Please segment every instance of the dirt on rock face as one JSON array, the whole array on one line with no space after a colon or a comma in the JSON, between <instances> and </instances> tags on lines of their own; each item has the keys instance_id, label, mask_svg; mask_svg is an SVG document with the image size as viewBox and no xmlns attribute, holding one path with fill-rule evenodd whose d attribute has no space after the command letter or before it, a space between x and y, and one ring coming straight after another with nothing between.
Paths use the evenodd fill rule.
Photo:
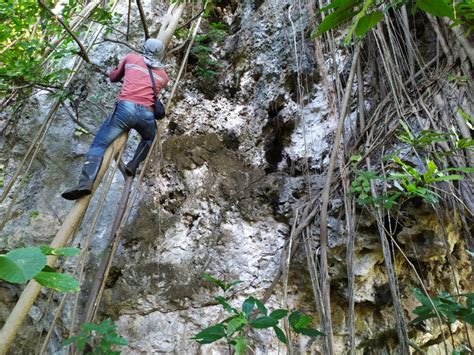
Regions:
<instances>
[{"instance_id":1,"label":"dirt on rock face","mask_svg":"<svg viewBox=\"0 0 474 355\"><path fill-rule=\"evenodd\" d=\"M163 176L170 176L177 177L192 190L195 183L200 186L193 191L196 198L204 197L226 201L227 205L238 209L247 220L257 220L259 214L265 213L262 209L268 208L281 189L282 179L278 174L268 176L262 168L249 165L240 152L227 148L226 144L220 140L217 134L200 135L191 136L184 135L169 138L163 144L163 160L166 164L162 169ZM192 181L187 172L203 170L202 181ZM172 200L164 196L160 198L164 201L163 209L167 209L166 202Z\"/></svg>"}]
</instances>

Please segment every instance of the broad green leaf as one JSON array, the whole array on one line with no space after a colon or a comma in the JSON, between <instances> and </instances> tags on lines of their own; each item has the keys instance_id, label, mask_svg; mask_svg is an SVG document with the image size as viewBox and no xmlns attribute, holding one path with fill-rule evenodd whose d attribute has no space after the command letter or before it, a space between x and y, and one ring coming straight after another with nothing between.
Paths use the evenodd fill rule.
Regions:
<instances>
[{"instance_id":1,"label":"broad green leaf","mask_svg":"<svg viewBox=\"0 0 474 355\"><path fill-rule=\"evenodd\" d=\"M5 255L0 255L0 279L13 283L24 283L32 278L40 272L46 264L47 260L39 248L30 247L32 248L21 248L12 250Z\"/></svg>"},{"instance_id":2,"label":"broad green leaf","mask_svg":"<svg viewBox=\"0 0 474 355\"><path fill-rule=\"evenodd\" d=\"M273 328L276 334L278 339L285 344L289 343L288 342L286 337L284 333L281 328L277 327L279 326L274 326Z\"/></svg>"},{"instance_id":3,"label":"broad green leaf","mask_svg":"<svg viewBox=\"0 0 474 355\"><path fill-rule=\"evenodd\" d=\"M311 321L311 319L309 316L305 315L298 311L295 311L290 314L289 318L289 322L292 328L296 330L297 329L306 327Z\"/></svg>"},{"instance_id":4,"label":"broad green leaf","mask_svg":"<svg viewBox=\"0 0 474 355\"><path fill-rule=\"evenodd\" d=\"M247 320L249 319L250 315L253 310L255 306L255 299L252 297L248 297L244 302L242 306L242 310Z\"/></svg>"},{"instance_id":5,"label":"broad green leaf","mask_svg":"<svg viewBox=\"0 0 474 355\"><path fill-rule=\"evenodd\" d=\"M273 311L272 311L269 316L275 319L281 319L285 317L288 313L288 310L284 309L278 309Z\"/></svg>"},{"instance_id":6,"label":"broad green leaf","mask_svg":"<svg viewBox=\"0 0 474 355\"><path fill-rule=\"evenodd\" d=\"M297 328L299 329L295 329L295 330L297 333L312 337L321 336L325 336L325 333L321 332L314 328Z\"/></svg>"},{"instance_id":7,"label":"broad green leaf","mask_svg":"<svg viewBox=\"0 0 474 355\"><path fill-rule=\"evenodd\" d=\"M331 9L335 9L339 7L344 6L344 7L348 5L354 6L361 2L363 0L351 0L348 4L348 0L333 0L330 4L326 6L321 9L322 12L326 12Z\"/></svg>"},{"instance_id":8,"label":"broad green leaf","mask_svg":"<svg viewBox=\"0 0 474 355\"><path fill-rule=\"evenodd\" d=\"M249 323L253 328L260 329L272 327L278 325L278 320L274 319L275 318L268 317L264 316L266 317L260 317L254 320L251 320Z\"/></svg>"},{"instance_id":9,"label":"broad green leaf","mask_svg":"<svg viewBox=\"0 0 474 355\"><path fill-rule=\"evenodd\" d=\"M302 316L301 312L297 311L295 311L290 314L288 319L291 327L294 328L294 327L297 323L301 317Z\"/></svg>"},{"instance_id":10,"label":"broad green leaf","mask_svg":"<svg viewBox=\"0 0 474 355\"><path fill-rule=\"evenodd\" d=\"M232 346L235 350L235 354L238 355L243 355L246 353L248 341L247 342L247 338L243 337L237 337L239 338L234 338L231 343Z\"/></svg>"},{"instance_id":11,"label":"broad green leaf","mask_svg":"<svg viewBox=\"0 0 474 355\"><path fill-rule=\"evenodd\" d=\"M372 28L378 24L383 17L384 16L383 12L379 11L375 11L364 16L359 20L355 29L355 34L356 32L357 36L362 37Z\"/></svg>"},{"instance_id":12,"label":"broad green leaf","mask_svg":"<svg viewBox=\"0 0 474 355\"><path fill-rule=\"evenodd\" d=\"M203 344L208 344L225 337L225 329L224 325L220 324L218 324L207 328L195 335L192 339L196 340L198 343Z\"/></svg>"},{"instance_id":13,"label":"broad green leaf","mask_svg":"<svg viewBox=\"0 0 474 355\"><path fill-rule=\"evenodd\" d=\"M311 318L308 316L303 314L296 324L295 324L294 328L297 329L303 328L307 326L310 322L311 324Z\"/></svg>"},{"instance_id":14,"label":"broad green leaf","mask_svg":"<svg viewBox=\"0 0 474 355\"><path fill-rule=\"evenodd\" d=\"M325 18L320 24L318 28L318 33L320 34L330 30L339 26L346 21L354 17L358 13L351 8L358 2L356 1L349 1L348 4L339 8L327 16Z\"/></svg>"},{"instance_id":15,"label":"broad green leaf","mask_svg":"<svg viewBox=\"0 0 474 355\"><path fill-rule=\"evenodd\" d=\"M80 290L80 286L79 281L72 277L68 275L59 273L47 272L39 272L34 278L37 282L43 286L62 292L72 292Z\"/></svg>"},{"instance_id":16,"label":"broad green leaf","mask_svg":"<svg viewBox=\"0 0 474 355\"><path fill-rule=\"evenodd\" d=\"M428 13L435 16L444 17L444 16L454 20L454 16L453 9L445 0L416 0L416 3L419 8Z\"/></svg>"}]
</instances>

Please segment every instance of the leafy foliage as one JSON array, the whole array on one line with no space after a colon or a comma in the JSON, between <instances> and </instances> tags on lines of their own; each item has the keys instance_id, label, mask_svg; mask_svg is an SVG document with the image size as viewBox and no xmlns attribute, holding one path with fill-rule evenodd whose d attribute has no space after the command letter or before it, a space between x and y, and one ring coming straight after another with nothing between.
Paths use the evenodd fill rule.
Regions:
<instances>
[{"instance_id":1,"label":"leafy foliage","mask_svg":"<svg viewBox=\"0 0 474 355\"><path fill-rule=\"evenodd\" d=\"M13 283L24 283L31 279L40 272L42 271L47 261L46 257L39 248L29 247L31 248L22 248L13 250L4 255L0 255L0 279Z\"/></svg>"},{"instance_id":2,"label":"leafy foliage","mask_svg":"<svg viewBox=\"0 0 474 355\"><path fill-rule=\"evenodd\" d=\"M13 283L25 283L30 280L33 279L45 287L51 288L58 291L65 292L77 291L81 288L79 282L74 278L66 274L58 273L52 268L46 265L47 261L46 255L65 256L71 256L76 255L81 251L77 248L58 248L56 249L48 247L30 247L15 249L4 255L0 255L0 279Z\"/></svg>"},{"instance_id":3,"label":"leafy foliage","mask_svg":"<svg viewBox=\"0 0 474 355\"><path fill-rule=\"evenodd\" d=\"M415 298L423 304L415 308L413 312L417 317L410 323L416 324L428 319L435 318L439 316L444 323L451 324L458 320L463 321L474 326L474 293L468 293L455 296L452 295L447 292L443 292L439 295L430 299L419 289L415 288L413 291ZM465 299L465 306L458 301L462 298Z\"/></svg>"},{"instance_id":4,"label":"leafy foliage","mask_svg":"<svg viewBox=\"0 0 474 355\"><path fill-rule=\"evenodd\" d=\"M440 168L434 159L443 161L441 156L436 150L432 148L434 143L445 142L451 142L455 150L466 149L471 149L473 145L470 139L460 140L455 131L451 133L436 132L431 130L423 130L416 135L406 123L400 120L401 129L398 138L401 142L405 143L417 153L417 149L425 151L428 157L432 155L435 159L425 158L425 166L413 166L404 160L396 153L388 155L384 158L389 161L390 173L385 177L377 175L374 171L355 170L355 177L351 184L351 191L357 198L358 205L367 205L382 206L387 209L392 208L400 198L409 199L415 197L420 197L428 203L434 204L438 202L439 194L435 192L435 183L460 180L465 177L459 173L473 173L474 167ZM371 191L371 180L377 188L379 182L385 182L391 185L392 189L377 191L377 197L373 197ZM360 160L359 156L352 156L351 162Z\"/></svg>"},{"instance_id":5,"label":"leafy foliage","mask_svg":"<svg viewBox=\"0 0 474 355\"><path fill-rule=\"evenodd\" d=\"M229 346L234 349L236 354L245 354L248 342L246 335L249 329L263 329L272 328L280 341L287 344L287 339L285 334L279 326L279 321L288 316L288 310L284 309L278 309L273 311L268 314L268 310L261 301L253 297L248 297L243 303L240 310L233 307L228 303L227 298L220 296L214 298L226 311L230 313L230 317L219 323L211 326L201 331L192 338L201 344L208 344L219 340L225 338ZM293 311L288 318L291 327L296 333L314 337L323 335L325 334L314 328L308 327L311 322L311 318L298 311ZM218 286L225 292L230 290L241 281L235 281L227 283L209 275L204 275L204 279L213 283Z\"/></svg>"},{"instance_id":6,"label":"leafy foliage","mask_svg":"<svg viewBox=\"0 0 474 355\"><path fill-rule=\"evenodd\" d=\"M110 319L106 319L99 324L89 323L85 323L81 325L81 330L79 334L70 337L64 341L62 345L65 346L75 343L78 351L83 351L88 344L93 350L87 354L98 355L103 355L120 354L120 351L113 351L113 347L118 346L124 346L128 345L128 341L117 333L117 327Z\"/></svg>"},{"instance_id":7,"label":"leafy foliage","mask_svg":"<svg viewBox=\"0 0 474 355\"><path fill-rule=\"evenodd\" d=\"M224 40L226 33L226 28L224 24L220 22L210 23L210 30L204 34L196 36L194 45L191 51L197 59L197 62L194 71L196 75L206 80L211 80L218 72L222 66L212 55L213 51L212 46L220 43Z\"/></svg>"},{"instance_id":8,"label":"leafy foliage","mask_svg":"<svg viewBox=\"0 0 474 355\"><path fill-rule=\"evenodd\" d=\"M316 34L321 34L332 29L339 27L350 21L344 41L347 45L355 34L359 38L366 36L367 32L379 23L387 12L394 8L397 8L403 5L412 5L412 11L419 9L434 16L442 17L446 17L452 20L455 25L464 25L470 32L474 27L474 3L470 0L417 0L412 2L407 0L388 1L382 0L333 0L330 4L321 9L326 15L323 21L319 24Z\"/></svg>"},{"instance_id":9,"label":"leafy foliage","mask_svg":"<svg viewBox=\"0 0 474 355\"><path fill-rule=\"evenodd\" d=\"M35 85L44 86L59 86L70 70L63 68L57 70L45 69L46 55L51 62L49 68L58 67L53 65L65 57L78 54L78 46L69 35L64 37L65 29L47 11L34 0L4 0L0 4L0 53L0 94L5 94L16 88L23 88ZM84 3L71 0L62 4L59 16L67 26L71 20L80 12ZM92 20L108 25L113 19L113 15L102 9L97 9L91 16ZM50 1L44 1L50 8L54 8L54 3ZM54 42L62 37L64 39L58 44Z\"/></svg>"}]
</instances>

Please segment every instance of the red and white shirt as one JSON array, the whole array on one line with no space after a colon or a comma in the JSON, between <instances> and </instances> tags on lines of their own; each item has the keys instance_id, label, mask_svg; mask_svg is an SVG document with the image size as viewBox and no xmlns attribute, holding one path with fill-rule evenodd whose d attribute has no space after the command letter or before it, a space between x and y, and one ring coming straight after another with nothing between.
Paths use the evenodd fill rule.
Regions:
<instances>
[{"instance_id":1,"label":"red and white shirt","mask_svg":"<svg viewBox=\"0 0 474 355\"><path fill-rule=\"evenodd\" d=\"M123 58L118 67L110 72L109 75L111 82L118 82L123 79L123 84L122 89L117 99L129 101L146 106L154 106L154 101L153 88L149 72L142 56L134 53L130 53ZM155 80L157 94L166 86L169 80L168 76L163 69L152 68L153 75Z\"/></svg>"}]
</instances>

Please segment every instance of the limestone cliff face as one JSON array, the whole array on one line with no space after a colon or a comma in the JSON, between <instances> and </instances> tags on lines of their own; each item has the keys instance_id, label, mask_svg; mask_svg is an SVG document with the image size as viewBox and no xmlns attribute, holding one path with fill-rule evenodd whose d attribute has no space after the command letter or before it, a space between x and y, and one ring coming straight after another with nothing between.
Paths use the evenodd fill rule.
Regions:
<instances>
[{"instance_id":1,"label":"limestone cliff face","mask_svg":"<svg viewBox=\"0 0 474 355\"><path fill-rule=\"evenodd\" d=\"M229 280L242 280L230 302L238 307L247 296L261 297L279 270L283 243L288 239L296 208L312 193L320 191L333 142L336 119L322 85L312 43L305 35L312 29L310 13L287 0L249 1L230 3L222 9L222 18L229 29L223 44L214 45L212 55L222 66L217 75L208 81L193 74L193 62L179 86L166 130L161 133L161 147L143 184L122 239L104 295L100 317L113 317L123 336L130 341L126 354L191 353L225 353L228 349L224 343L201 346L189 338L200 330L227 317L212 297L220 292L203 280L201 275L208 273ZM59 196L59 192L76 181L82 157L91 141L91 135L79 133L66 111L61 107L47 134L31 173L11 211L7 211L9 200L3 204L0 217L10 216L0 232L0 248L7 249L28 245L47 244L57 230L69 207ZM396 239L432 291L452 288L452 278L469 280L470 264L457 220L447 213L409 205ZM355 302L357 346L361 353L392 353L396 346L393 313L376 223L368 217L362 218L355 237ZM330 223L330 264L332 309L337 354L347 351L347 274L345 256L347 239L341 199L331 200ZM5 165L6 177L22 159L31 137L45 118L52 101L44 92L31 98L14 127L8 127L0 140L1 164ZM72 85L87 92L88 101L77 102L81 123L93 131L110 110L118 88L85 68ZM124 179L116 175L91 243L85 283L81 295L85 299L109 231ZM288 295L290 306L316 315L310 279L303 249L291 261ZM25 345L37 330L47 330L52 314L42 315L46 308L46 295L35 305L16 345L24 353L31 353L34 344ZM396 268L407 318L416 305L410 290L418 281L406 259L396 257ZM250 334L252 348L256 354L285 353L285 348L270 331ZM91 53L91 57L104 66L110 66L127 51L115 44L107 44ZM439 326L429 323L428 330L415 328L409 330L420 344L432 343L433 355L438 349ZM5 319L19 292L17 287L1 284L0 320ZM72 299L63 313L49 350L60 354L59 340L69 326ZM294 339L298 353L321 353L321 340L303 337ZM74 245L82 245L97 201L96 196ZM336 58L326 58L327 70L332 73L334 59L341 71L349 60L342 51ZM270 309L283 307L283 289L278 285L268 304ZM178 53L168 60L171 80L176 77L181 58ZM150 15L160 13L160 8L151 2L145 6ZM317 241L319 230L317 217L311 228ZM438 226L438 218L446 218L447 231ZM135 28L134 41L140 42L139 25ZM299 97L300 84L305 86L306 96ZM459 281L463 291L470 287L467 281ZM136 136L132 136L130 146L136 147ZM303 84L298 81L297 72L306 80ZM460 324L454 324L453 333L459 332ZM126 4L120 4L119 11L126 12ZM73 259L65 268L73 270Z\"/></svg>"}]
</instances>

